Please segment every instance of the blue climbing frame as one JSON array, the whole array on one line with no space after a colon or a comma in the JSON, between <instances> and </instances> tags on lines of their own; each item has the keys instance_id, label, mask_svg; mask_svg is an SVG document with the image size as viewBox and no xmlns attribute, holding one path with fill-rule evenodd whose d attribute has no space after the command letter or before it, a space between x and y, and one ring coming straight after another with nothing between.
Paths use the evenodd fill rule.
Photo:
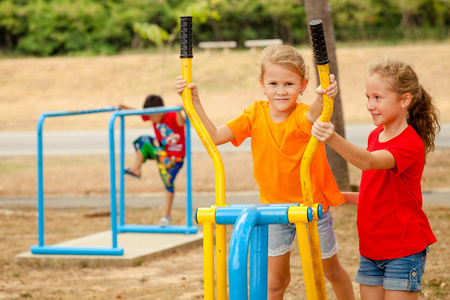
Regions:
<instances>
[{"instance_id":1,"label":"blue climbing frame","mask_svg":"<svg viewBox=\"0 0 450 300\"><path fill-rule=\"evenodd\" d=\"M32 245L30 251L34 254L46 254L69 255L123 255L123 248L117 247L117 233L115 224L111 223L112 233L112 247L71 247L49 246L44 244L44 197L43 174L43 144L42 133L44 120L49 117L56 117L76 115L90 114L115 111L115 107L108 107L95 109L74 111L64 111L46 112L42 113L38 121L37 128L37 141L38 183L37 190L38 201L37 205L38 215L38 245ZM111 216L116 216L116 206L111 204Z\"/></svg>"},{"instance_id":2,"label":"blue climbing frame","mask_svg":"<svg viewBox=\"0 0 450 300\"><path fill-rule=\"evenodd\" d=\"M36 254L73 255L114 255L118 256L123 255L124 249L117 246L117 236L118 232L144 232L167 233L183 233L188 234L197 232L197 227L192 225L191 162L191 150L190 125L187 118L186 125L186 178L187 182L186 187L187 200L186 207L186 214L187 226L171 226L163 227L151 225L125 225L124 172L125 134L125 127L124 116L129 115L138 115L167 112L172 111L178 111L183 108L176 106L172 107L141 109L143 110L115 110L114 106L102 108L74 111L65 111L45 112L40 116L37 126L37 144L38 180L37 191L38 201L37 205L38 213L38 245L33 245L30 249L31 253ZM110 171L111 187L110 204L111 210L110 214L111 218L112 247L65 247L45 245L44 232L44 197L43 174L43 141L42 136L44 120L49 117L56 117L89 114L101 113L104 112L113 112L110 119L109 143L110 149ZM120 226L117 225L116 179L114 129L114 122L118 115L121 119L120 132L121 143L120 148Z\"/></svg>"},{"instance_id":3,"label":"blue climbing frame","mask_svg":"<svg viewBox=\"0 0 450 300\"><path fill-rule=\"evenodd\" d=\"M177 226L172 225L164 227L156 225L141 225L125 224L125 188L124 171L125 167L124 163L125 151L125 122L124 117L131 115L145 115L170 112L183 110L180 106L172 106L168 107L164 107L148 108L136 110L120 110L116 111L111 115L109 123L110 151L111 181L111 204L116 203L116 182L115 151L114 130L115 120L120 116L120 175L119 198L119 209L120 213L119 218L119 224L117 227L118 232L164 233L176 233L193 234L197 233L198 228L192 225L192 221L191 164L191 144L190 123L188 118L186 118L186 148L185 146L186 155L185 159L186 165L186 226L181 225ZM116 218L115 214L112 218Z\"/></svg>"}]
</instances>

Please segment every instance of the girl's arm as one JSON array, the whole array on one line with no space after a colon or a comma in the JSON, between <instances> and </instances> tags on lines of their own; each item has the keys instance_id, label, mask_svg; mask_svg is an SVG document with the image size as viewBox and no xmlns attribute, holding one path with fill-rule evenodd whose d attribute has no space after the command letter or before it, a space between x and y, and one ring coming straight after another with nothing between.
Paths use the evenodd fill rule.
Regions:
<instances>
[{"instance_id":1,"label":"girl's arm","mask_svg":"<svg viewBox=\"0 0 450 300\"><path fill-rule=\"evenodd\" d=\"M326 90L322 89L320 85L316 90L317 96L316 98L310 106L307 118L310 123L313 124L317 118L319 118L322 112L323 108L323 94L327 94L330 98L334 98L337 95L338 91L337 81L335 81L335 76L332 74L330 74L330 84Z\"/></svg>"},{"instance_id":2,"label":"girl's arm","mask_svg":"<svg viewBox=\"0 0 450 300\"><path fill-rule=\"evenodd\" d=\"M343 195L346 201L346 203L353 205L358 205L359 192L342 192Z\"/></svg>"},{"instance_id":3,"label":"girl's arm","mask_svg":"<svg viewBox=\"0 0 450 300\"><path fill-rule=\"evenodd\" d=\"M353 165L362 170L385 169L390 169L396 166L395 158L388 150L382 150L370 152L349 142L340 136L334 131L334 126L330 123L322 122L317 119L312 128L312 135L320 141L326 143L345 159Z\"/></svg>"},{"instance_id":4,"label":"girl's arm","mask_svg":"<svg viewBox=\"0 0 450 300\"><path fill-rule=\"evenodd\" d=\"M211 122L203 108L198 94L198 89L196 83L191 83L188 87L192 93L192 102L195 109L200 119L204 125L210 136L215 145L220 145L231 141L235 139L235 138L230 128L224 124L217 127ZM177 88L177 93L181 96L183 91L186 87L186 81L180 75L177 79L176 90Z\"/></svg>"}]
</instances>

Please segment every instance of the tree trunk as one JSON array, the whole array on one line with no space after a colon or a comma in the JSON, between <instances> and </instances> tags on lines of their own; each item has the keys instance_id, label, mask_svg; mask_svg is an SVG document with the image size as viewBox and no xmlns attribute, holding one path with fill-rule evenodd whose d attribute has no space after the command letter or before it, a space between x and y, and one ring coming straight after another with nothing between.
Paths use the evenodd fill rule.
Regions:
<instances>
[{"instance_id":1,"label":"tree trunk","mask_svg":"<svg viewBox=\"0 0 450 300\"><path fill-rule=\"evenodd\" d=\"M336 55L336 44L334 30L334 26L332 20L332 14L331 7L328 0L305 0L305 7L307 22L316 19L322 19L328 55L330 73L334 74L339 83L339 78ZM326 146L327 157L331 168L339 188L343 191L351 191L348 170L348 165L346 161L330 147ZM334 99L334 106L333 115L331 121L335 127L335 131L340 135L345 138L345 130L342 106L341 102L340 91ZM318 79L318 71L316 67L316 75Z\"/></svg>"},{"instance_id":2,"label":"tree trunk","mask_svg":"<svg viewBox=\"0 0 450 300\"><path fill-rule=\"evenodd\" d=\"M216 39L216 41L223 41L223 38L221 30L217 24L216 20L212 18L209 18L209 23L213 29Z\"/></svg>"}]
</instances>

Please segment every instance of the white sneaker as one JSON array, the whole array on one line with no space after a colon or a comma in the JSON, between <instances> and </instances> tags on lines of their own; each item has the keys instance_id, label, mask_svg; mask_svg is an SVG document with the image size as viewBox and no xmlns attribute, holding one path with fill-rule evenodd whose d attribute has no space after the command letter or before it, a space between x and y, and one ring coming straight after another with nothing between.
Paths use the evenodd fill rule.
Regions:
<instances>
[{"instance_id":1,"label":"white sneaker","mask_svg":"<svg viewBox=\"0 0 450 300\"><path fill-rule=\"evenodd\" d=\"M166 216L162 216L159 222L159 225L162 227L169 226L171 223L171 218L170 218Z\"/></svg>"}]
</instances>

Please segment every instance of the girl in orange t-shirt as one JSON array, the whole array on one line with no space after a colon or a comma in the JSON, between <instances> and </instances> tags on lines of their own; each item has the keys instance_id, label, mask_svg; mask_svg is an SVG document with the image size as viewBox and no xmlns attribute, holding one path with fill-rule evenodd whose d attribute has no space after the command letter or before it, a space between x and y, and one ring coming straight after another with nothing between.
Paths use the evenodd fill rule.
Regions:
<instances>
[{"instance_id":1,"label":"girl in orange t-shirt","mask_svg":"<svg viewBox=\"0 0 450 300\"><path fill-rule=\"evenodd\" d=\"M311 135L312 123L320 116L323 106L322 95L326 93L329 97L333 97L338 93L337 83L331 74L330 85L326 91L319 86L316 90L317 96L310 106L297 102L299 95L303 95L308 83L304 59L294 47L282 45L272 45L263 50L261 60L260 85L268 100L254 102L237 118L217 127L210 121L201 104L196 83L192 83L187 87L191 89L193 105L215 144L220 145L230 141L237 147L247 138L251 136L251 144L255 178L260 189L260 195L262 203L303 203L300 176L300 166L303 154ZM336 206L346 201L339 191L326 159L323 144L316 153L311 166L314 201L321 203L327 211L318 223L319 235L325 276L331 283L338 299L354 299L352 284L347 272L342 268L337 256L337 245L332 224L332 216L328 209L329 205ZM268 295L270 299L282 299L290 280L290 254L295 233L295 224L278 224L269 226ZM177 79L177 91L180 95L187 86L186 82L180 75Z\"/></svg>"}]
</instances>

